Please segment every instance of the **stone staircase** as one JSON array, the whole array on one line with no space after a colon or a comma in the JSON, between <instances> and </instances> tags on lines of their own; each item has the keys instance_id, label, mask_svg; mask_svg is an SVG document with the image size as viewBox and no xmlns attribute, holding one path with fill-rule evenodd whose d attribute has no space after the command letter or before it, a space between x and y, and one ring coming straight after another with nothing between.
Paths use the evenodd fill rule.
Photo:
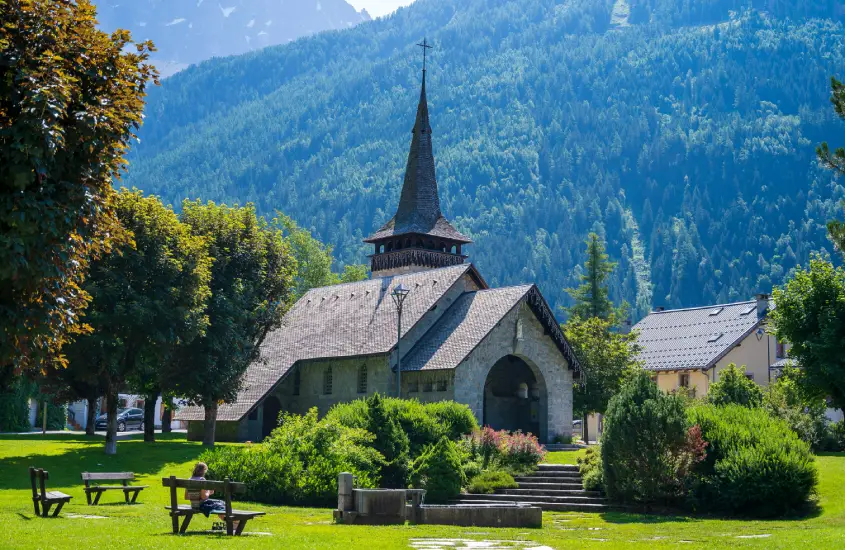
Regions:
<instances>
[{"instance_id":1,"label":"stone staircase","mask_svg":"<svg viewBox=\"0 0 845 550\"><path fill-rule=\"evenodd\" d=\"M535 473L514 478L519 487L515 489L499 489L493 495L473 494L463 494L453 502L460 504L491 504L508 502L536 505L547 511L568 511L601 512L609 509L606 501L597 491L584 491L578 467L574 465L553 465L541 464Z\"/></svg>"}]
</instances>

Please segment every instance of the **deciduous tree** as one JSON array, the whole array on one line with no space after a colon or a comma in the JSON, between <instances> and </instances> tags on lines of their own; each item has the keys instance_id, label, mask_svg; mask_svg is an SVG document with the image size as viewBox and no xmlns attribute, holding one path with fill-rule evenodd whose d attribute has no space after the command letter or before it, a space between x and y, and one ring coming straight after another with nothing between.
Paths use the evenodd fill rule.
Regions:
<instances>
[{"instance_id":1,"label":"deciduous tree","mask_svg":"<svg viewBox=\"0 0 845 550\"><path fill-rule=\"evenodd\" d=\"M153 44L146 42L133 47L128 31L117 31L110 35L97 30L94 9L88 0L0 0L0 187L0 370L6 380L13 373L65 366L62 345L88 329L79 317L90 298L82 286L90 260L108 252L112 243L120 243L121 230L113 209L113 180L119 176L127 146L141 122L147 86L156 81L157 73L147 62Z\"/></svg>"},{"instance_id":2,"label":"deciduous tree","mask_svg":"<svg viewBox=\"0 0 845 550\"><path fill-rule=\"evenodd\" d=\"M291 300L297 264L289 244L284 238L280 223L270 224L256 214L253 205L243 207L184 201L181 218L195 233L208 239L214 263L212 268L211 287L212 294L207 310L209 325L205 334L183 349L170 372L174 390L205 409L203 445L213 446L217 414L219 403L234 401L242 384L242 377L249 364L259 356L260 346L268 332L278 325Z\"/></svg>"},{"instance_id":3,"label":"deciduous tree","mask_svg":"<svg viewBox=\"0 0 845 550\"><path fill-rule=\"evenodd\" d=\"M164 364L176 349L192 341L206 329L208 319L205 310L210 294L209 288L211 260L206 239L193 234L188 226L180 222L175 213L153 196L144 197L141 192L122 189L116 198L116 211L122 225L132 237L132 242L117 248L109 255L93 263L85 288L93 297L86 316L93 329L91 334L79 337L68 349L70 361L84 363L95 369L105 392L108 423L106 442L106 454L116 454L117 403L118 393L139 369L155 369Z\"/></svg>"},{"instance_id":4,"label":"deciduous tree","mask_svg":"<svg viewBox=\"0 0 845 550\"><path fill-rule=\"evenodd\" d=\"M775 307L771 314L777 339L793 343L789 354L802 369L796 381L808 396L819 398L829 397L836 408L845 409L845 355L842 350L845 345L845 269L833 265L821 258L817 257L810 262L809 269L799 269L783 288L776 288L773 295Z\"/></svg>"}]
</instances>

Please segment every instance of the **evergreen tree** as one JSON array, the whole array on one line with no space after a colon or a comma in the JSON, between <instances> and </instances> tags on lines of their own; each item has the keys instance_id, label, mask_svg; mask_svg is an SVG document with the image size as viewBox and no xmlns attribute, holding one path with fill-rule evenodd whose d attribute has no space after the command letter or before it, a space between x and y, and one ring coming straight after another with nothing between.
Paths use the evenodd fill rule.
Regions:
<instances>
[{"instance_id":1,"label":"evergreen tree","mask_svg":"<svg viewBox=\"0 0 845 550\"><path fill-rule=\"evenodd\" d=\"M596 233L590 233L587 242L587 257L584 267L584 272L580 277L581 283L580 287L567 289L567 292L576 303L566 310L571 317L582 319L596 318L615 321L624 311L615 309L609 297L608 278L616 267L616 263L610 261L604 245Z\"/></svg>"},{"instance_id":2,"label":"evergreen tree","mask_svg":"<svg viewBox=\"0 0 845 550\"><path fill-rule=\"evenodd\" d=\"M368 410L367 424L366 429L375 436L373 447L384 456L385 461L381 472L382 486L388 488L405 488L407 484L409 464L409 440L407 435L401 427L394 416L387 414L382 397L377 393L367 400Z\"/></svg>"},{"instance_id":3,"label":"evergreen tree","mask_svg":"<svg viewBox=\"0 0 845 550\"><path fill-rule=\"evenodd\" d=\"M719 380L711 385L706 399L715 405L721 405L736 404L750 408L761 407L763 400L763 391L756 383L745 376L745 371L732 363L719 374Z\"/></svg>"},{"instance_id":4,"label":"evergreen tree","mask_svg":"<svg viewBox=\"0 0 845 550\"><path fill-rule=\"evenodd\" d=\"M817 148L817 155L822 164L840 175L845 175L845 148L841 147L832 152L829 147L826 141ZM845 119L845 85L834 77L831 81L832 94L830 100L834 108L835 113L842 119ZM838 220L833 220L828 223L828 230L830 238L841 252L845 253L845 223Z\"/></svg>"}]
</instances>

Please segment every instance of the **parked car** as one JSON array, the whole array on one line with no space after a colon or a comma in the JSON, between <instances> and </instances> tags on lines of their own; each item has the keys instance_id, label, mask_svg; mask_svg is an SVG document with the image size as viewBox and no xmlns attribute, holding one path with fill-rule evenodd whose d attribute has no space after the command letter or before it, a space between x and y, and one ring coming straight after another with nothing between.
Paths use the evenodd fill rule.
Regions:
<instances>
[{"instance_id":1,"label":"parked car","mask_svg":"<svg viewBox=\"0 0 845 550\"><path fill-rule=\"evenodd\" d=\"M142 431L144 423L143 420L144 415L143 410L136 408L118 409L117 424L117 431L122 432L134 428ZM95 430L106 430L108 421L106 413L97 417L95 424Z\"/></svg>"}]
</instances>

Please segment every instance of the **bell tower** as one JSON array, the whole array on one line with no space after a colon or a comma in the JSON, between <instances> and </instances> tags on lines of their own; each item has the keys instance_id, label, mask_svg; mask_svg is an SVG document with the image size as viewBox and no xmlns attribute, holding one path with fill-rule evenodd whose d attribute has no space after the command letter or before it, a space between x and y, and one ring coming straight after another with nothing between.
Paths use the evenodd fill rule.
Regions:
<instances>
[{"instance_id":1,"label":"bell tower","mask_svg":"<svg viewBox=\"0 0 845 550\"><path fill-rule=\"evenodd\" d=\"M432 146L431 129L426 94L426 70L424 62L421 92L406 168L403 186L396 215L373 235L363 241L375 245L374 254L370 256L372 277L387 276L461 264L466 260L461 247L472 242L451 225L441 212ZM430 46L424 41L420 46L426 51Z\"/></svg>"}]
</instances>

